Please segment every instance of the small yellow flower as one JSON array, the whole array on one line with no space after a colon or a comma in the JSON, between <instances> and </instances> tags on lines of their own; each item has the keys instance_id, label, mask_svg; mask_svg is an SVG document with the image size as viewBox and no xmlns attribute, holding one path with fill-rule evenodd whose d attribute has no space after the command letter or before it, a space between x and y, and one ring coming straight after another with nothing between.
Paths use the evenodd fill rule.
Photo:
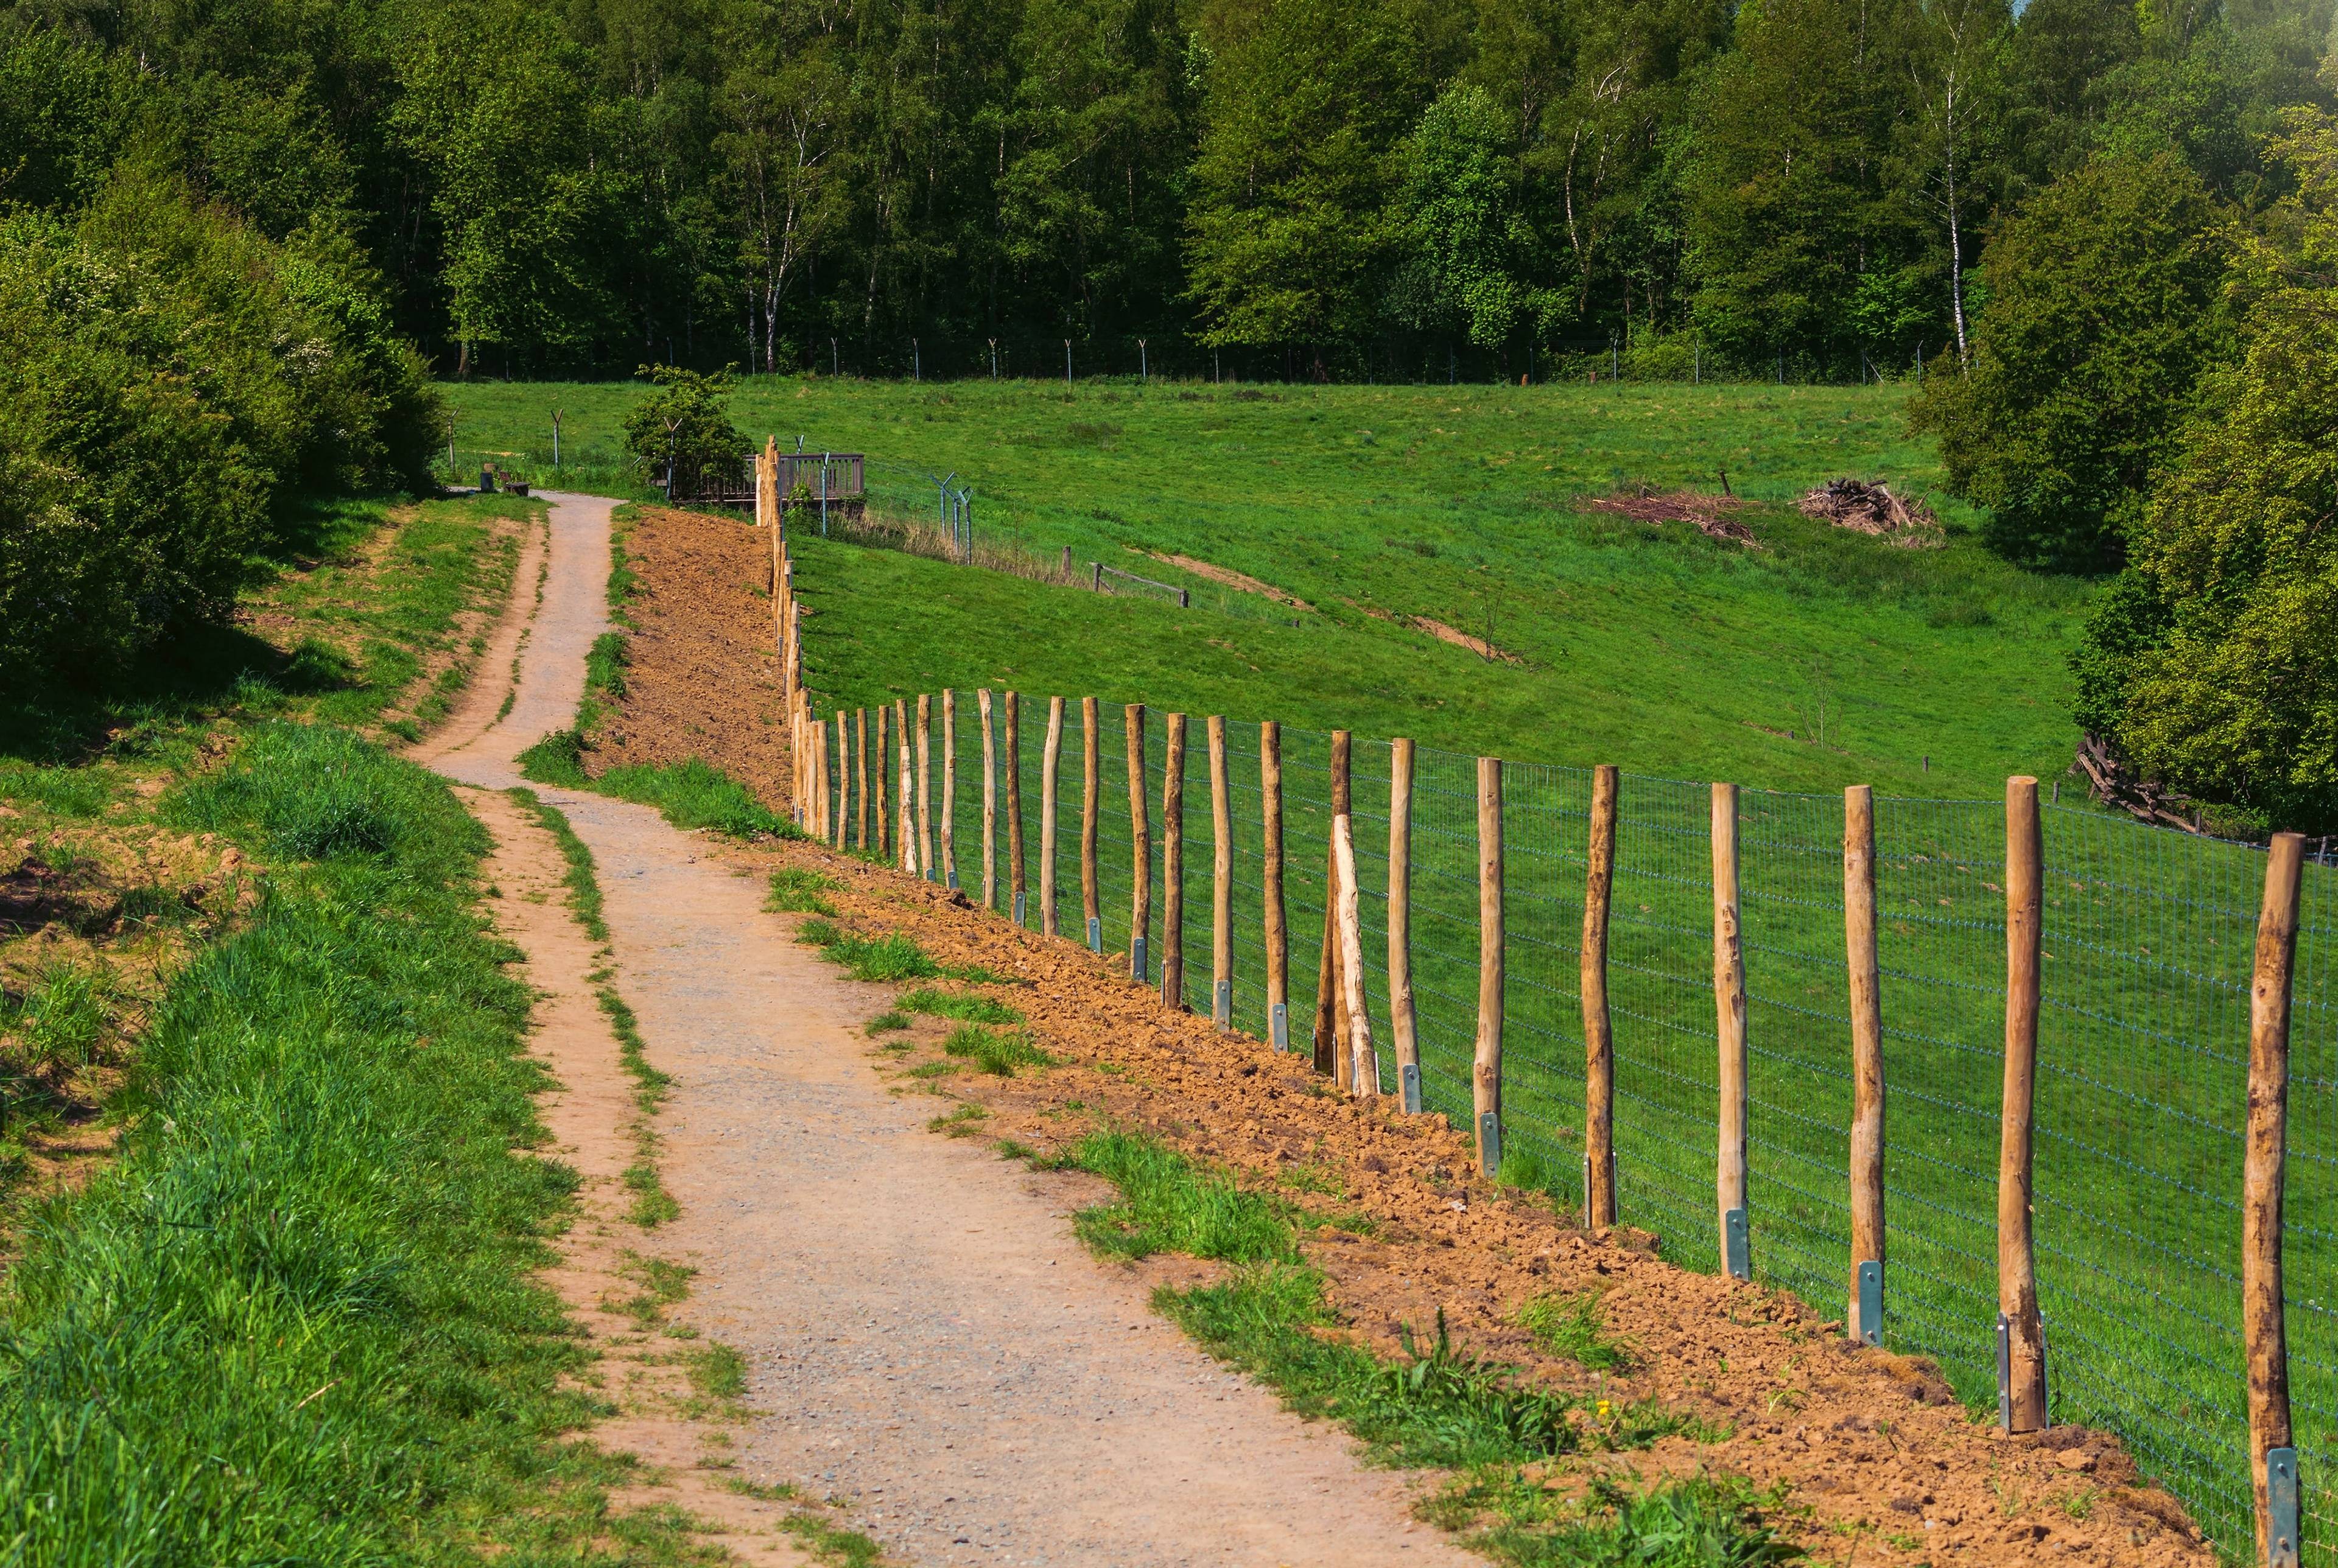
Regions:
<instances>
[{"instance_id":1,"label":"small yellow flower","mask_svg":"<svg viewBox=\"0 0 2338 1568\"><path fill-rule=\"evenodd\" d=\"M1610 1401L1604 1399L1596 1401L1596 1411L1597 1417L1603 1420L1609 1418L1613 1412L1613 1406Z\"/></svg>"}]
</instances>

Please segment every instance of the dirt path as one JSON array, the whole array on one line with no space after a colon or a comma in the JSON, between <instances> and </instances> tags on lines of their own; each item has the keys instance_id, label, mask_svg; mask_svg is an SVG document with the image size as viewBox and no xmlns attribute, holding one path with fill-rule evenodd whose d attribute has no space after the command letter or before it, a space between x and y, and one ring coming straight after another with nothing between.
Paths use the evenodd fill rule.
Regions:
<instances>
[{"instance_id":1,"label":"dirt path","mask_svg":"<svg viewBox=\"0 0 2338 1568\"><path fill-rule=\"evenodd\" d=\"M677 1081L661 1125L664 1179L684 1212L657 1240L699 1270L682 1318L747 1356L750 1423L732 1458L745 1479L838 1498L849 1522L914 1563L1453 1564L1476 1562L1410 1517L1404 1482L1356 1462L1344 1437L1282 1413L1270 1395L1228 1374L1147 1310L1144 1277L1095 1263L1071 1237L1066 1216L1085 1190L924 1132L933 1104L889 1095L866 1060L859 1026L889 998L849 981L791 940L791 918L761 913L761 886L722 868L650 810L589 795L545 790L597 857L623 993L637 1012L651 1059ZM555 495L547 554L522 559L515 594L545 588L523 647L516 616L482 666L491 673L520 656L514 706L497 720L504 683L483 680L432 760L451 779L491 789L516 783L516 751L574 716L586 649L605 625L609 503ZM621 1260L624 1223L610 1211L615 1045L576 1014L577 943L547 929L559 868L553 844L496 797L475 799L501 843L496 873L539 984L555 992L539 1040L568 1089L546 1112L597 1193L560 1281L573 1301L597 1305ZM651 1422L603 1432L669 1468L691 1463ZM741 1533L764 1527L740 1497L694 1477L693 1495L729 1501ZM625 1330L587 1318L605 1348Z\"/></svg>"}]
</instances>

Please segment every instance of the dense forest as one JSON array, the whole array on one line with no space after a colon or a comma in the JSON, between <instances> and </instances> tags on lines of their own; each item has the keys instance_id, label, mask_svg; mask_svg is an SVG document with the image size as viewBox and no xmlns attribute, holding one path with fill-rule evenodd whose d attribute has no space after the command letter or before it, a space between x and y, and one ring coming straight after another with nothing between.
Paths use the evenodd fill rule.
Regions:
<instances>
[{"instance_id":1,"label":"dense forest","mask_svg":"<svg viewBox=\"0 0 2338 1568\"><path fill-rule=\"evenodd\" d=\"M132 149L238 210L270 240L329 230L349 240L383 276L397 329L447 371L625 372L641 361L913 374L1060 373L1066 338L1082 371L1154 368L1204 374L1512 377L1564 351L1632 351L1644 370L1708 367L1843 377L1969 352L1986 250L2003 217L2097 155L2174 153L2216 201L2258 211L2284 189L2261 150L2284 105L2328 103L2315 69L2330 47L2333 0L2033 0L2016 16L2009 0L18 0L0 12L0 194L36 208L84 203Z\"/></svg>"}]
</instances>

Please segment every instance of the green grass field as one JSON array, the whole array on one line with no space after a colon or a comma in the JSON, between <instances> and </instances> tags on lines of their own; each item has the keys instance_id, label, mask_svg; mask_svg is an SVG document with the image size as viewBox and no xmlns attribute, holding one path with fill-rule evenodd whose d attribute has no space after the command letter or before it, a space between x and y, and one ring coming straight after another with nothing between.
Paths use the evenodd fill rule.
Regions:
<instances>
[{"instance_id":1,"label":"green grass field","mask_svg":"<svg viewBox=\"0 0 2338 1568\"><path fill-rule=\"evenodd\" d=\"M2085 584L2014 573L1978 547L1966 513L1938 496L1936 459L1904 433L1899 389L1777 387L1234 387L972 382L929 386L783 378L747 382L733 398L742 429L872 456L871 495L898 512L932 507L927 472L973 485L977 535L1043 556L1095 560L1197 588L1195 610L1087 593L899 554L802 540L812 683L824 700L851 706L942 686L1005 685L1380 735L1553 762L1614 761L1644 772L1820 789L1859 780L1902 793L1994 794L2009 771L2058 772L2069 760L2065 655L2088 598ZM618 466L618 421L640 388L622 384L453 386L465 470L482 454L549 483L550 411L563 411L563 484L638 494ZM1880 475L1932 495L1951 525L1944 549L1910 551L1811 523L1788 504L1822 479ZM1639 485L1716 489L1724 466L1763 549L1586 509L1585 500ZM1162 564L1178 554L1270 583L1311 607L1296 612ZM1518 655L1521 663L1492 662L1381 616L1432 618Z\"/></svg>"}]
</instances>

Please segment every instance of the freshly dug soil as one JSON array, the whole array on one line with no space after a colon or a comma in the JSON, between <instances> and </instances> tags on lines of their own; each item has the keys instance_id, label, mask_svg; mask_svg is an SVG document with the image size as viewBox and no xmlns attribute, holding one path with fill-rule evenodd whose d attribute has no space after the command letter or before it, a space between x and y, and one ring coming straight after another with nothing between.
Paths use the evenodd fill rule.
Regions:
<instances>
[{"instance_id":1,"label":"freshly dug soil","mask_svg":"<svg viewBox=\"0 0 2338 1568\"><path fill-rule=\"evenodd\" d=\"M1370 1236L1319 1230L1305 1245L1350 1335L1391 1355L1406 1325L1428 1331L1441 1308L1457 1346L1516 1365L1532 1380L1629 1399L1654 1396L1727 1429L1719 1442L1666 1439L1647 1452L1557 1465L1547 1485L1569 1490L1595 1467L1652 1479L1705 1468L1791 1488L1783 1521L1822 1561L1869 1563L2211 1564L2215 1559L2173 1496L2142 1480L2116 1438L2071 1426L2017 1439L1974 1422L1927 1361L1852 1347L1837 1322L1778 1290L1665 1264L1629 1230L1586 1235L1539 1197L1508 1192L1475 1176L1469 1142L1442 1119L1338 1097L1305 1062L1163 1005L1156 992L1124 979L1125 961L1017 929L933 885L805 843L710 848L739 870L816 869L840 884L828 897L849 930L905 933L943 965L982 965L1016 983L985 989L1025 1013L1033 1036L1060 1064L1005 1080L962 1070L913 1083L983 1106L979 1136L1012 1139L1044 1154L1104 1122L1140 1128L1313 1210L1369 1218ZM701 755L750 779L783 778L781 750L750 718L766 702L755 639L768 634L768 608L752 592L761 536L730 520L652 512L635 529L641 624L658 628L658 652L635 661L621 727L643 755ZM1532 1298L1598 1292L1608 1332L1630 1343L1636 1368L1600 1378L1542 1350L1516 1318ZM920 1020L905 1062L934 1062L941 1028ZM673 715L703 714L703 729L675 734Z\"/></svg>"}]
</instances>

